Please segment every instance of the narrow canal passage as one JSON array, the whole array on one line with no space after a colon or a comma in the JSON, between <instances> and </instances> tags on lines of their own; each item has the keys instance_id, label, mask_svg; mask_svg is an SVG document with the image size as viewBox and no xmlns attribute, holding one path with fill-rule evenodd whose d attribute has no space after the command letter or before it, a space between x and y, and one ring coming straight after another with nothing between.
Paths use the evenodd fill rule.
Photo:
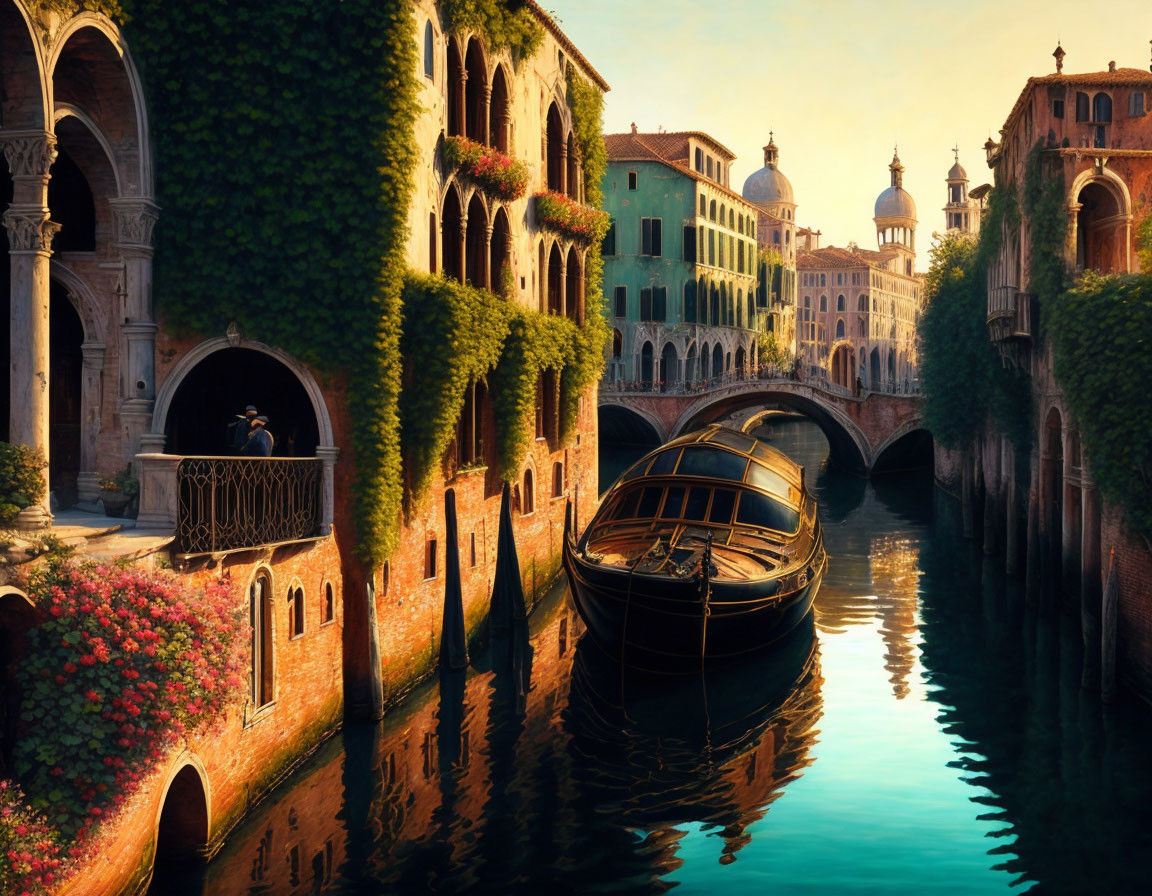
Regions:
<instances>
[{"instance_id":1,"label":"narrow canal passage","mask_svg":"<svg viewBox=\"0 0 1152 896\"><path fill-rule=\"evenodd\" d=\"M769 659L723 674L678 683L665 693L621 676L585 644L562 582L532 616L531 689L519 695L513 678L481 655L466 679L432 682L378 727L350 726L242 824L210 867L178 890L192 894L456 892L463 890L536 893L785 893L789 894L1146 893L1152 868L1152 773L1146 758L1152 727L1147 710L1127 704L1106 711L1081 683L1080 631L1052 611L1053 597L1026 606L1016 587L960 539L952 502L934 494L930 476L909 475L868 482L826 470L827 443L813 423L791 420L772 424L771 442L805 465L819 497L830 564L810 626ZM165 894L179 892L169 881L156 882Z\"/></svg>"}]
</instances>

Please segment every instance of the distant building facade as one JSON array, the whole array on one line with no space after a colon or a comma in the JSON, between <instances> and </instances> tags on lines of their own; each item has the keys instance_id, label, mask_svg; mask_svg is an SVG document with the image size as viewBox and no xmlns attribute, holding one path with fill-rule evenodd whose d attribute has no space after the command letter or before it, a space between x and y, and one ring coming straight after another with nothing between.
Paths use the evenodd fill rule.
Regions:
<instances>
[{"instance_id":1,"label":"distant building facade","mask_svg":"<svg viewBox=\"0 0 1152 896\"><path fill-rule=\"evenodd\" d=\"M800 235L806 248L797 254L798 298L796 316L798 356L803 376L825 378L844 388L855 388L859 377L860 385L870 390L903 391L913 389L917 381L916 328L923 301L922 279L914 273L915 257L916 204L902 186L903 165L895 155L890 167L891 185L876 199L874 219L879 250L818 246L820 233L806 230Z\"/></svg>"},{"instance_id":2,"label":"distant building facade","mask_svg":"<svg viewBox=\"0 0 1152 896\"><path fill-rule=\"evenodd\" d=\"M746 179L742 192L744 198L758 209L757 237L759 242L761 259L758 271L757 305L764 309L764 332L774 339L780 349L795 357L797 347L796 315L797 281L796 258L798 247L795 218L796 206L792 185L778 168L779 150L770 131L770 142L764 149L764 166Z\"/></svg>"},{"instance_id":3,"label":"distant building facade","mask_svg":"<svg viewBox=\"0 0 1152 896\"><path fill-rule=\"evenodd\" d=\"M758 210L728 186L733 154L710 136L699 132L639 133L634 126L630 133L606 135L609 164L602 188L612 224L603 245L607 313L613 327L613 343L604 381L644 389L685 389L748 370L756 358L759 329L756 303Z\"/></svg>"}]
</instances>

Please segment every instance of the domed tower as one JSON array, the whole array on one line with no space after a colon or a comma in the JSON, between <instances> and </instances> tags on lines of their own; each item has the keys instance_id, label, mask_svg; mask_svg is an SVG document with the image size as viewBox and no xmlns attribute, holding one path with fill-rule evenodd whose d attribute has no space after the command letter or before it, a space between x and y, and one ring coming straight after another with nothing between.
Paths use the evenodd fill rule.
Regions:
<instances>
[{"instance_id":1,"label":"domed tower","mask_svg":"<svg viewBox=\"0 0 1152 896\"><path fill-rule=\"evenodd\" d=\"M946 232L970 234L976 232L976 225L971 212L971 203L968 193L968 178L965 170L958 161L958 147L954 147L955 162L949 171L946 179L948 196L947 203L944 209L946 216Z\"/></svg>"},{"instance_id":2,"label":"domed tower","mask_svg":"<svg viewBox=\"0 0 1152 896\"><path fill-rule=\"evenodd\" d=\"M761 244L779 249L787 262L795 257L795 217L796 205L791 184L778 168L779 150L770 131L770 142L764 149L764 166L749 176L745 181L742 192L743 198L757 207L762 214L758 223L758 240Z\"/></svg>"},{"instance_id":3,"label":"domed tower","mask_svg":"<svg viewBox=\"0 0 1152 896\"><path fill-rule=\"evenodd\" d=\"M903 257L903 273L911 275L914 269L915 251L916 208L912 196L901 186L904 167L895 152L890 166L891 186L880 194L875 204L874 219L880 248L893 250Z\"/></svg>"}]
</instances>

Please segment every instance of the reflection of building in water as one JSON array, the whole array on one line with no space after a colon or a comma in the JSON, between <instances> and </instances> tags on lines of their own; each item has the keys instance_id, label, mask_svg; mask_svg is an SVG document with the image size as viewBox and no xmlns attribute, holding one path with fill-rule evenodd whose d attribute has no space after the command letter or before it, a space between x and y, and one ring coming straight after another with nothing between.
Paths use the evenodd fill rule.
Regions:
<instances>
[{"instance_id":1,"label":"reflection of building in water","mask_svg":"<svg viewBox=\"0 0 1152 896\"><path fill-rule=\"evenodd\" d=\"M873 539L870 555L872 580L876 595L876 613L881 622L880 631L886 646L885 667L890 674L895 696L901 699L909 693L908 677L916 661L917 649L915 642L918 626L919 543L917 539L888 534Z\"/></svg>"},{"instance_id":2,"label":"reflection of building in water","mask_svg":"<svg viewBox=\"0 0 1152 896\"><path fill-rule=\"evenodd\" d=\"M746 702L757 695L708 686L706 733L689 721L679 727L675 712L656 712L667 731L646 728L648 702L626 698L637 725L590 730L574 704L573 658L582 626L574 611L564 605L532 640L532 689L518 700L511 677L494 671L442 686L440 702L429 696L376 731L349 729L344 738L345 753L335 750L244 824L209 870L205 894L229 896L261 887L285 895L381 888L406 892L457 891L485 882L488 886L563 879L578 890L629 879L648 892L668 888L661 880L682 864L678 855L682 822L699 821L724 840L720 860L727 864L750 839L749 828L810 761L821 704L818 659L811 655L784 684L801 679L795 688L782 687L761 714L746 714ZM682 749L668 753L669 734L682 733ZM612 752L621 737L630 745L631 754Z\"/></svg>"}]
</instances>

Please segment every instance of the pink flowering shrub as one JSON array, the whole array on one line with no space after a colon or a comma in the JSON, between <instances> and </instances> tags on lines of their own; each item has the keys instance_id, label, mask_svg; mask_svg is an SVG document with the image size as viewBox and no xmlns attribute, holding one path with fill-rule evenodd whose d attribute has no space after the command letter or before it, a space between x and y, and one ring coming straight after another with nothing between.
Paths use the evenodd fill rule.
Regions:
<instances>
[{"instance_id":1,"label":"pink flowering shrub","mask_svg":"<svg viewBox=\"0 0 1152 896\"><path fill-rule=\"evenodd\" d=\"M580 204L568 196L554 192L543 192L534 195L536 220L539 226L586 243L592 243L603 239L607 231L609 217L607 213Z\"/></svg>"},{"instance_id":2,"label":"pink flowering shrub","mask_svg":"<svg viewBox=\"0 0 1152 896\"><path fill-rule=\"evenodd\" d=\"M242 605L225 583L215 582L201 588L190 588L187 580L168 573L111 565L57 562L33 573L28 589L48 620L29 633L29 649L15 676L22 693L21 726L15 749L16 772L36 810L44 812L63 837L82 845L93 827L114 813L157 765L174 739L223 720L227 704L242 691L247 624Z\"/></svg>"},{"instance_id":3,"label":"pink flowering shrub","mask_svg":"<svg viewBox=\"0 0 1152 896\"><path fill-rule=\"evenodd\" d=\"M496 149L459 136L445 137L442 150L445 166L448 171L458 171L462 177L474 183L486 192L503 201L512 201L522 198L526 193L529 177L528 169L524 162L510 158Z\"/></svg>"},{"instance_id":4,"label":"pink flowering shrub","mask_svg":"<svg viewBox=\"0 0 1152 896\"><path fill-rule=\"evenodd\" d=\"M0 893L18 896L40 896L49 892L72 872L72 865L64 850L59 833L28 805L23 793L12 781L0 779Z\"/></svg>"}]
</instances>

